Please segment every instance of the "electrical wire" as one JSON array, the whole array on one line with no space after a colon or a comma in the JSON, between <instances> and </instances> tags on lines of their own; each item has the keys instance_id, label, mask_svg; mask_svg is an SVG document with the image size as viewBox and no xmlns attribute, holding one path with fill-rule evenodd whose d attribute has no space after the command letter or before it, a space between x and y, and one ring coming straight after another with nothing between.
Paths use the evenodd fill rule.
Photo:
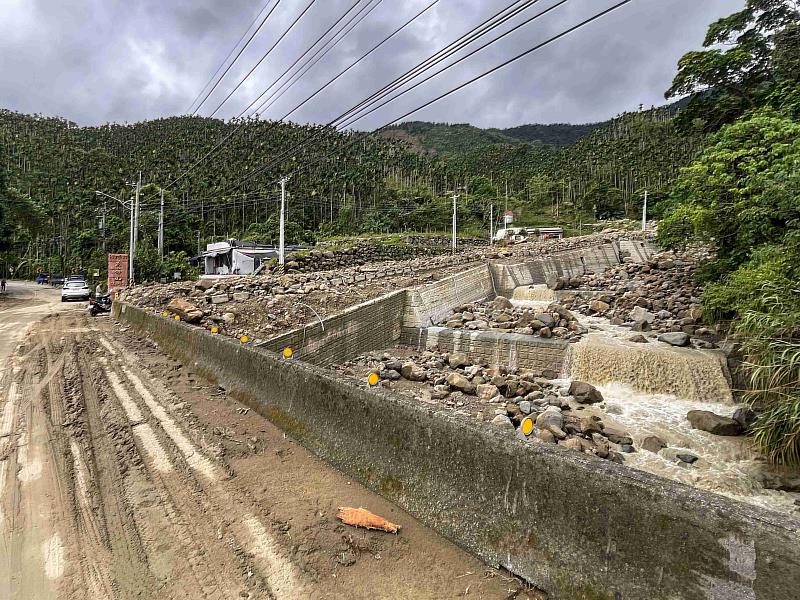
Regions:
<instances>
[{"instance_id":1,"label":"electrical wire","mask_svg":"<svg viewBox=\"0 0 800 600\"><path fill-rule=\"evenodd\" d=\"M237 115L240 117L246 113L255 105L273 88L304 58L309 54L318 43L330 33L332 29L342 21L363 0L357 0L351 8L338 20L302 55L288 68L268 87L263 91L244 109ZM381 4L383 0L368 0L368 2L329 40L320 48L314 54L299 70L302 70L303 66L322 53L322 56L326 55L337 43L347 35L348 31L337 41L333 45L329 46L334 39L361 15L364 15L355 23L357 25ZM284 83L278 89L282 88L286 83ZM289 79L294 78L293 74ZM324 49L328 46L328 50Z\"/></svg>"},{"instance_id":2,"label":"electrical wire","mask_svg":"<svg viewBox=\"0 0 800 600\"><path fill-rule=\"evenodd\" d=\"M208 92L200 103L192 113L192 115L196 115L202 107L219 85L240 57L244 51L250 44L280 3L282 0L277 0L272 8L264 18L245 44L239 51L234 59L228 66L213 86Z\"/></svg>"},{"instance_id":3,"label":"electrical wire","mask_svg":"<svg viewBox=\"0 0 800 600\"><path fill-rule=\"evenodd\" d=\"M251 22L231 49L228 54L208 81L194 99L185 112L188 114L193 113L193 107L198 100L214 80L233 54L236 49L256 22L260 16L273 0L267 0L267 1ZM281 0L277 0L276 5Z\"/></svg>"},{"instance_id":4,"label":"electrical wire","mask_svg":"<svg viewBox=\"0 0 800 600\"><path fill-rule=\"evenodd\" d=\"M219 104L209 116L213 117L222 107L244 83L291 31L316 2L316 0L311 0L307 6L303 10L293 21L289 27L284 32L267 51L256 63Z\"/></svg>"},{"instance_id":5,"label":"electrical wire","mask_svg":"<svg viewBox=\"0 0 800 600\"><path fill-rule=\"evenodd\" d=\"M331 85L373 53L412 23L426 12L438 4L440 0L435 0L407 21L364 54L340 72L289 112L278 120L283 121L288 117ZM311 65L310 69L315 65ZM294 84L293 82L289 87Z\"/></svg>"},{"instance_id":6,"label":"electrical wire","mask_svg":"<svg viewBox=\"0 0 800 600\"><path fill-rule=\"evenodd\" d=\"M634 0L623 0L616 4L571 27L515 56L434 98L390 121L378 128L379 130L408 117L506 67L572 33L613 12L632 2ZM278 157L249 174L224 193L228 193L277 164L278 159L283 161L283 157ZM350 144L354 144L372 135L370 131L361 136L357 136ZM298 146L302 146L302 141ZM321 161L311 163L316 164Z\"/></svg>"}]
</instances>

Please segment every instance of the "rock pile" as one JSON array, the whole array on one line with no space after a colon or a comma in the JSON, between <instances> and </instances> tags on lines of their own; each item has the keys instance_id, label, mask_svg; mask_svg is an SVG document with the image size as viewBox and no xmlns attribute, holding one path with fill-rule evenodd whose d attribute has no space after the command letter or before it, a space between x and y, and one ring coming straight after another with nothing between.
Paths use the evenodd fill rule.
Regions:
<instances>
[{"instance_id":1,"label":"rock pile","mask_svg":"<svg viewBox=\"0 0 800 600\"><path fill-rule=\"evenodd\" d=\"M452 314L438 324L450 328L471 330L486 330L527 335L536 335L543 338L558 338L576 342L587 331L578 321L577 317L563 306L554 303L545 308L514 307L510 300L502 296L497 296L492 300L463 305L455 308Z\"/></svg>"},{"instance_id":2,"label":"rock pile","mask_svg":"<svg viewBox=\"0 0 800 600\"><path fill-rule=\"evenodd\" d=\"M584 314L602 316L610 319L612 324L630 326L633 331L642 332L652 331L661 335L659 340L678 346L690 345L690 337L696 336L701 338L711 336L712 332L702 324L703 310L700 298L703 289L694 282L694 273L701 256L677 255L671 252L656 254L645 264L631 263L619 265L599 274L585 276L568 282L568 287L599 291L600 294L579 294L562 302L566 307ZM699 339L696 345L705 346Z\"/></svg>"},{"instance_id":3,"label":"rock pile","mask_svg":"<svg viewBox=\"0 0 800 600\"><path fill-rule=\"evenodd\" d=\"M351 246L344 248L334 248L326 249L324 246L306 253L299 253L289 256L284 270L289 273L308 273L318 271L325 271L392 261L405 260L422 257L435 257L451 253L450 241L435 237L417 236L409 236L398 243L388 243L372 240L358 240ZM482 240L466 239L459 239L460 248L473 247L487 243ZM276 264L264 268L263 273L277 272L278 268Z\"/></svg>"},{"instance_id":4,"label":"rock pile","mask_svg":"<svg viewBox=\"0 0 800 600\"><path fill-rule=\"evenodd\" d=\"M343 374L353 376L370 371L378 374L384 387L412 394L417 400L448 406L465 415L471 414L482 420L489 420L495 425L532 443L551 443L622 463L622 453L634 451L632 439L626 432L604 424L600 417L580 415L585 406L604 402L601 393L591 385L581 382L572 382L568 389L524 370L491 368L485 363L475 363L461 352L445 353L427 351L401 358L389 353L371 353L335 367ZM525 419L531 420L523 426Z\"/></svg>"}]
</instances>

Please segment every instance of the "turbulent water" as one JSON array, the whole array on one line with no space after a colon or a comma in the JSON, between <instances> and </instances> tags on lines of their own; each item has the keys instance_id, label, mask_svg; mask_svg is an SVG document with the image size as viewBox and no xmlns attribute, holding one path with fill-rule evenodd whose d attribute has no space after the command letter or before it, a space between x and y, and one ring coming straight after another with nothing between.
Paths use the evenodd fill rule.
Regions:
<instances>
[{"instance_id":1,"label":"turbulent water","mask_svg":"<svg viewBox=\"0 0 800 600\"><path fill-rule=\"evenodd\" d=\"M597 317L581 317L581 323L590 330L582 341L571 345L563 376L597 385L606 400L604 409L592 407L586 409L588 414L598 414L606 424L619 425L632 436L637 452L625 455L626 465L703 489L761 506L792 513L796 513L793 494L763 488L761 475L766 468L764 461L749 448L746 438L717 436L692 428L686 417L690 410L707 410L723 416L731 416L735 409L724 359L719 352L674 347L652 340L646 344L626 341L632 335L629 329L613 326L605 319ZM655 434L669 446L657 454L641 449L642 439ZM688 451L700 458L692 467L673 458L679 451Z\"/></svg>"},{"instance_id":2,"label":"turbulent water","mask_svg":"<svg viewBox=\"0 0 800 600\"><path fill-rule=\"evenodd\" d=\"M515 306L546 306L555 301L556 297L554 292L547 285L535 285L519 287L515 288L511 300Z\"/></svg>"},{"instance_id":3,"label":"turbulent water","mask_svg":"<svg viewBox=\"0 0 800 600\"><path fill-rule=\"evenodd\" d=\"M732 396L723 357L719 352L673 347L660 342L636 343L602 334L590 335L571 347L565 371L571 378L596 384L623 383L640 392L655 394L670 394L680 398L705 402L732 403Z\"/></svg>"},{"instance_id":4,"label":"turbulent water","mask_svg":"<svg viewBox=\"0 0 800 600\"><path fill-rule=\"evenodd\" d=\"M597 386L606 400L604 410L594 407L587 408L585 414L598 414L606 424L617 425L626 430L633 439L637 452L624 455L626 465L690 485L764 507L796 514L793 494L762 488L760 475L767 466L749 447L746 438L717 436L692 428L685 417L689 410L707 410L730 417L735 407L729 404L684 400L671 395L641 393L624 384L611 383ZM643 450L640 444L648 435L657 435L670 446L658 454ZM679 451L688 451L700 458L694 465L688 466L671 458Z\"/></svg>"}]
</instances>

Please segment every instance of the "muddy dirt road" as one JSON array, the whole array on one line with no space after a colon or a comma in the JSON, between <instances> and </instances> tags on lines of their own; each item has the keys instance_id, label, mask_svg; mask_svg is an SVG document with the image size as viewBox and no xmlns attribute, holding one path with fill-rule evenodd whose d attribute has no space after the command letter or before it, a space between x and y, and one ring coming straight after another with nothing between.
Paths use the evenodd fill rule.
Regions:
<instances>
[{"instance_id":1,"label":"muddy dirt road","mask_svg":"<svg viewBox=\"0 0 800 600\"><path fill-rule=\"evenodd\" d=\"M88 319L83 304L61 305L56 291L22 287L0 305L0 362L4 366L0 378L0 599L257 598L536 598L506 574L487 568L392 505L326 465L289 440L271 424L162 354L156 346L114 326L109 318ZM404 527L399 535L354 530L335 521L337 506L363 506Z\"/></svg>"}]
</instances>

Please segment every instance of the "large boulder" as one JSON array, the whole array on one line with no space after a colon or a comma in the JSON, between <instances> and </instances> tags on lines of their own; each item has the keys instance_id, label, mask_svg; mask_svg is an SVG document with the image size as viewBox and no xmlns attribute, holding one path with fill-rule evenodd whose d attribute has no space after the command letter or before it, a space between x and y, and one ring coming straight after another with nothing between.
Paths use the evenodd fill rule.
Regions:
<instances>
[{"instance_id":1,"label":"large boulder","mask_svg":"<svg viewBox=\"0 0 800 600\"><path fill-rule=\"evenodd\" d=\"M167 306L167 310L172 313L178 315L182 321L189 323L198 323L202 318L204 312L186 300L181 298L174 298Z\"/></svg>"},{"instance_id":2,"label":"large boulder","mask_svg":"<svg viewBox=\"0 0 800 600\"><path fill-rule=\"evenodd\" d=\"M630 313L630 319L636 323L642 324L646 323L651 324L655 321L656 315L648 311L644 308L640 306L635 306Z\"/></svg>"},{"instance_id":3,"label":"large boulder","mask_svg":"<svg viewBox=\"0 0 800 600\"><path fill-rule=\"evenodd\" d=\"M688 346L690 342L690 338L689 335L683 332L668 332L658 336L658 340L669 344L673 346L682 347Z\"/></svg>"},{"instance_id":4,"label":"large boulder","mask_svg":"<svg viewBox=\"0 0 800 600\"><path fill-rule=\"evenodd\" d=\"M594 299L589 302L589 309L594 312L599 313L604 313L610 309L610 305L602 300Z\"/></svg>"},{"instance_id":5,"label":"large boulder","mask_svg":"<svg viewBox=\"0 0 800 600\"><path fill-rule=\"evenodd\" d=\"M425 370L418 365L412 362L404 363L401 369L401 373L402 377L410 381L422 382L426 380L427 376Z\"/></svg>"},{"instance_id":6,"label":"large boulder","mask_svg":"<svg viewBox=\"0 0 800 600\"><path fill-rule=\"evenodd\" d=\"M545 327L551 328L555 327L557 323L551 314L547 313L537 313L534 315L534 319L539 321L544 324Z\"/></svg>"},{"instance_id":7,"label":"large boulder","mask_svg":"<svg viewBox=\"0 0 800 600\"><path fill-rule=\"evenodd\" d=\"M466 354L462 352L451 352L448 358L448 363L450 367L455 369L469 364L469 360Z\"/></svg>"},{"instance_id":8,"label":"large boulder","mask_svg":"<svg viewBox=\"0 0 800 600\"><path fill-rule=\"evenodd\" d=\"M600 391L590 384L578 381L572 381L569 390L569 395L573 396L578 403L585 404L594 404L603 402L604 399Z\"/></svg>"},{"instance_id":9,"label":"large boulder","mask_svg":"<svg viewBox=\"0 0 800 600\"><path fill-rule=\"evenodd\" d=\"M655 435L651 435L646 437L642 440L641 447L646 450L655 453L659 453L662 449L667 447L667 445L662 439Z\"/></svg>"},{"instance_id":10,"label":"large boulder","mask_svg":"<svg viewBox=\"0 0 800 600\"><path fill-rule=\"evenodd\" d=\"M486 401L490 400L500 395L500 391L497 386L490 383L485 384L477 385L477 394L480 399Z\"/></svg>"},{"instance_id":11,"label":"large boulder","mask_svg":"<svg viewBox=\"0 0 800 600\"><path fill-rule=\"evenodd\" d=\"M508 298L501 296L497 296L489 303L491 307L497 310L512 309L513 305Z\"/></svg>"},{"instance_id":12,"label":"large boulder","mask_svg":"<svg viewBox=\"0 0 800 600\"><path fill-rule=\"evenodd\" d=\"M721 436L736 436L743 434L743 428L740 422L731 418L718 415L710 411L696 410L688 412L687 417L693 428Z\"/></svg>"},{"instance_id":13,"label":"large boulder","mask_svg":"<svg viewBox=\"0 0 800 600\"><path fill-rule=\"evenodd\" d=\"M476 390L475 384L459 373L450 373L447 377L447 382L449 386L466 394L475 394Z\"/></svg>"},{"instance_id":14,"label":"large boulder","mask_svg":"<svg viewBox=\"0 0 800 600\"><path fill-rule=\"evenodd\" d=\"M550 407L537 416L535 424L539 429L549 431L556 439L564 439L567 435L563 430L564 423L562 414L560 409L555 407Z\"/></svg>"}]
</instances>

